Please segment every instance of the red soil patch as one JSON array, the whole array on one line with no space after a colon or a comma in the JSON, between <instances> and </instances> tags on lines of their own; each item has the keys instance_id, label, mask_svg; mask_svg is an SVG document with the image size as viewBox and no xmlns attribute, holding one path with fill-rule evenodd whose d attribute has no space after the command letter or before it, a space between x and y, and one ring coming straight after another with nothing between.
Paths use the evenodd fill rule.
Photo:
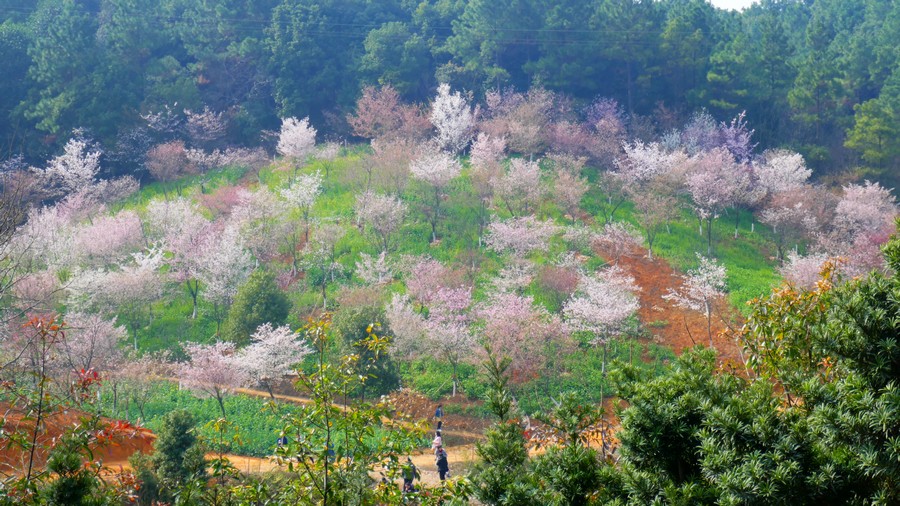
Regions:
<instances>
[{"instance_id":1,"label":"red soil patch","mask_svg":"<svg viewBox=\"0 0 900 506\"><path fill-rule=\"evenodd\" d=\"M670 347L679 355L687 348L697 345L709 346L706 317L701 313L677 306L662 297L671 289L676 289L682 286L681 276L664 260L657 258L650 262L642 249L635 249L631 254L620 257L618 264L635 278L637 285L642 288L639 294L640 306L638 313L640 319L653 335L652 342ZM723 363L742 364L739 345L730 334L729 329L723 322L721 315L731 321L739 321L740 318L724 299L716 303L711 324L713 345Z\"/></svg>"},{"instance_id":2,"label":"red soil patch","mask_svg":"<svg viewBox=\"0 0 900 506\"><path fill-rule=\"evenodd\" d=\"M147 429L131 426L122 422L104 418L106 429L101 437L104 441L92 449L94 462L101 462L105 465L121 465L134 453L140 451L146 453L152 452L152 447L155 436ZM68 430L81 424L87 414L76 410L69 409L49 413L37 438L37 450L35 451L34 466L39 469L45 465L49 451L61 435ZM10 437L0 437L0 474L13 475L20 475L26 472L29 454L13 444ZM0 408L3 412L4 430L8 433L28 433L29 441L35 424L34 420L24 418L21 412L11 409L7 403L0 403Z\"/></svg>"}]
</instances>

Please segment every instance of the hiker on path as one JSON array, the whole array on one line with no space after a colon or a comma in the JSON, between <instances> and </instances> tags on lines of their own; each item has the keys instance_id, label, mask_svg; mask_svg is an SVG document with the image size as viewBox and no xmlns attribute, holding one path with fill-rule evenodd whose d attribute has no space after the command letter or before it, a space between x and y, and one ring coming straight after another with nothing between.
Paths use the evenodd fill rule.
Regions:
<instances>
[{"instance_id":1,"label":"hiker on path","mask_svg":"<svg viewBox=\"0 0 900 506\"><path fill-rule=\"evenodd\" d=\"M442 447L442 433L439 429L435 434L436 434L434 439L432 443L432 449L435 455L437 455L437 452L438 448Z\"/></svg>"},{"instance_id":2,"label":"hiker on path","mask_svg":"<svg viewBox=\"0 0 900 506\"><path fill-rule=\"evenodd\" d=\"M418 469L414 464L410 457L408 455L407 462L402 466L401 470L403 481L403 486L402 493L413 493L416 491L414 485L414 480L420 479L420 474Z\"/></svg>"},{"instance_id":3,"label":"hiker on path","mask_svg":"<svg viewBox=\"0 0 900 506\"><path fill-rule=\"evenodd\" d=\"M446 452L441 445L437 447L436 454L436 464L439 475L440 480L443 481L449 476L449 469L448 456Z\"/></svg>"},{"instance_id":4,"label":"hiker on path","mask_svg":"<svg viewBox=\"0 0 900 506\"><path fill-rule=\"evenodd\" d=\"M442 425L442 419L444 415L442 404L438 404L435 410L434 417L437 424L436 429L441 431Z\"/></svg>"}]
</instances>

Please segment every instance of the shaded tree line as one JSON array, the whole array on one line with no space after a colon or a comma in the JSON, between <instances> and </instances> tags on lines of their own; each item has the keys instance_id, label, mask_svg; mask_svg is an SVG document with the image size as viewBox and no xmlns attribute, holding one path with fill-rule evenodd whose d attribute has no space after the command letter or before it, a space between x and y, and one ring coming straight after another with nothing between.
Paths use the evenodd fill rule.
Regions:
<instances>
[{"instance_id":1,"label":"shaded tree line","mask_svg":"<svg viewBox=\"0 0 900 506\"><path fill-rule=\"evenodd\" d=\"M230 119L219 139L199 140L208 149L218 142L257 144L259 131L278 128L278 117L308 117L332 134L350 134L344 117L366 85L391 85L406 102L427 102L440 82L471 91L481 98L493 89L525 89L537 83L583 104L600 95L618 99L629 116L649 116L662 131L678 124L701 106L722 118L747 110L762 147L790 147L802 153L814 168L827 169L857 164L887 175L898 163L900 118L896 110L900 78L894 45L900 29L900 6L885 0L854 0L845 2L766 0L740 13L716 9L702 0L571 3L553 4L529 0L500 5L489 2L332 2L266 0L261 2L168 0L149 4L127 0L65 1L10 4L0 11L0 66L4 74L0 104L3 159L23 152L30 160L46 157L74 127L85 127L103 142L112 170L131 173L144 166L136 151L158 132L148 131L140 116L166 111L217 111Z\"/></svg>"}]
</instances>

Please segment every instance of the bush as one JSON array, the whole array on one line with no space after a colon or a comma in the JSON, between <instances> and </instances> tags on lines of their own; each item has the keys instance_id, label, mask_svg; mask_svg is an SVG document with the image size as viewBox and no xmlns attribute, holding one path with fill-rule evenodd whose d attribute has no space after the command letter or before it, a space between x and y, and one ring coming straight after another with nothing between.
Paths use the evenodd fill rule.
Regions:
<instances>
[{"instance_id":1,"label":"bush","mask_svg":"<svg viewBox=\"0 0 900 506\"><path fill-rule=\"evenodd\" d=\"M270 323L274 326L282 325L287 318L291 307L290 302L283 292L279 289L272 274L266 271L258 270L253 273L244 285L240 287L223 326L223 336L226 340L234 342L239 345L248 344L250 335L254 333L259 326L265 323Z\"/></svg>"}]
</instances>

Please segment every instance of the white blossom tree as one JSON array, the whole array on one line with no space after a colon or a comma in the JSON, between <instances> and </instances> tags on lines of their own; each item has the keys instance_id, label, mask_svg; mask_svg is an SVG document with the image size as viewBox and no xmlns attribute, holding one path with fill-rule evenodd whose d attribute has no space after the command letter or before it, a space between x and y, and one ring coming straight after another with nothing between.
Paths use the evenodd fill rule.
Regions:
<instances>
[{"instance_id":1,"label":"white blossom tree","mask_svg":"<svg viewBox=\"0 0 900 506\"><path fill-rule=\"evenodd\" d=\"M177 371L180 385L200 396L207 396L215 398L220 408L223 418L227 418L224 402L225 397L235 389L244 386L248 380L248 375L237 356L234 343L228 342L218 342L213 344L207 345L188 343L183 346L189 361L181 365Z\"/></svg>"},{"instance_id":2,"label":"white blossom tree","mask_svg":"<svg viewBox=\"0 0 900 506\"><path fill-rule=\"evenodd\" d=\"M276 150L283 156L290 158L297 164L303 164L308 157L314 153L316 138L316 129L310 126L308 118L299 119L292 117L282 119L282 125L279 134Z\"/></svg>"},{"instance_id":3,"label":"white blossom tree","mask_svg":"<svg viewBox=\"0 0 900 506\"><path fill-rule=\"evenodd\" d=\"M427 148L410 163L410 172L414 178L421 181L430 187L433 196L431 204L425 209L432 229L432 240L437 241L437 225L441 212L440 205L449 182L461 174L461 167L455 158L444 152Z\"/></svg>"},{"instance_id":4,"label":"white blossom tree","mask_svg":"<svg viewBox=\"0 0 900 506\"><path fill-rule=\"evenodd\" d=\"M437 132L436 141L440 148L454 154L459 153L468 145L472 138L474 130L475 118L467 99L458 91L452 93L449 84L443 83L438 86L438 93L432 104L430 119Z\"/></svg>"},{"instance_id":5,"label":"white blossom tree","mask_svg":"<svg viewBox=\"0 0 900 506\"><path fill-rule=\"evenodd\" d=\"M93 184L100 169L99 160L102 152L98 150L93 150L86 140L72 138L65 144L63 153L49 161L47 167L39 173L45 180L48 188L54 188L60 194L72 193L87 188Z\"/></svg>"},{"instance_id":6,"label":"white blossom tree","mask_svg":"<svg viewBox=\"0 0 900 506\"><path fill-rule=\"evenodd\" d=\"M567 326L572 331L588 332L593 335L592 343L603 347L602 373L605 374L607 347L610 339L621 333L625 323L640 307L636 293L638 289L633 278L617 267L613 266L605 269L596 275L583 275L578 285L576 292L564 305L563 312Z\"/></svg>"},{"instance_id":7,"label":"white blossom tree","mask_svg":"<svg viewBox=\"0 0 900 506\"><path fill-rule=\"evenodd\" d=\"M668 294L662 295L664 299L672 301L678 306L703 313L707 321L707 330L711 348L713 345L711 323L715 300L725 296L726 280L726 270L724 266L719 264L714 260L698 254L699 264L697 268L689 270L686 275L682 276L683 284L680 289L669 289Z\"/></svg>"},{"instance_id":8,"label":"white blossom tree","mask_svg":"<svg viewBox=\"0 0 900 506\"><path fill-rule=\"evenodd\" d=\"M541 179L541 172L538 162L519 158L510 160L509 170L502 176L494 181L494 191L504 202L509 212L514 216L531 213L534 208L538 207L545 193L545 189Z\"/></svg>"},{"instance_id":9,"label":"white blossom tree","mask_svg":"<svg viewBox=\"0 0 900 506\"><path fill-rule=\"evenodd\" d=\"M313 174L304 174L294 178L288 187L282 189L280 193L283 199L301 213L305 228L304 233L304 238L308 243L309 237L309 230L310 214L311 210L322 190L322 185L323 179L321 173L317 171Z\"/></svg>"},{"instance_id":10,"label":"white blossom tree","mask_svg":"<svg viewBox=\"0 0 900 506\"><path fill-rule=\"evenodd\" d=\"M383 252L387 252L389 248L389 240L391 236L402 224L407 212L407 205L397 197L386 195L381 195L370 192L366 192L357 196L355 211L358 217L372 229L378 237L381 243Z\"/></svg>"},{"instance_id":11,"label":"white blossom tree","mask_svg":"<svg viewBox=\"0 0 900 506\"><path fill-rule=\"evenodd\" d=\"M273 389L274 383L292 372L297 365L314 350L286 325L274 327L269 323L263 323L251 336L251 343L237 353L237 363L244 369L251 384L264 387L274 402L275 399Z\"/></svg>"},{"instance_id":12,"label":"white blossom tree","mask_svg":"<svg viewBox=\"0 0 900 506\"><path fill-rule=\"evenodd\" d=\"M247 250L237 229L233 226L227 226L218 234L211 234L209 239L197 253L197 276L205 286L206 299L213 303L217 325L217 334L221 318L221 312L228 308L237 293L238 287L244 283L253 271L255 264L254 259Z\"/></svg>"},{"instance_id":13,"label":"white blossom tree","mask_svg":"<svg viewBox=\"0 0 900 506\"><path fill-rule=\"evenodd\" d=\"M785 150L770 150L764 152L760 160L756 161L753 165L754 172L760 186L770 195L795 190L805 185L813 171L807 168L803 157L798 153Z\"/></svg>"}]
</instances>

